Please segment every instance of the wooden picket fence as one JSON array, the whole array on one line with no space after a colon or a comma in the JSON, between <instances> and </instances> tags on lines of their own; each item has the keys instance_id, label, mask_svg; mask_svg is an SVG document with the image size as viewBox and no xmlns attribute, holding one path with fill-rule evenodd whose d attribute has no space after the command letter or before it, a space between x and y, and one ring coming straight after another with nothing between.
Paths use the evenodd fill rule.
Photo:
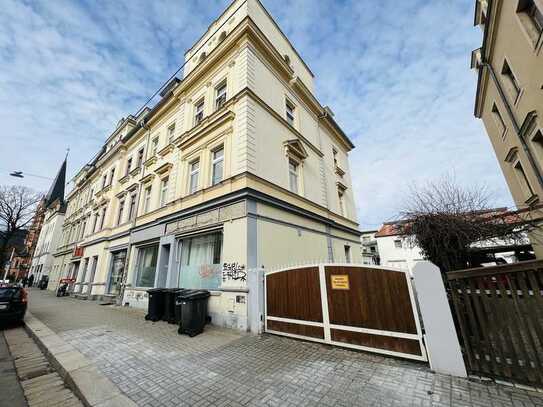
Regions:
<instances>
[{"instance_id":1,"label":"wooden picket fence","mask_svg":"<svg viewBox=\"0 0 543 407\"><path fill-rule=\"evenodd\" d=\"M472 269L450 272L447 276L449 281L451 298L460 335L465 362L469 373L484 376L527 384L539 387L543 386L543 260L538 260L499 266Z\"/></svg>"}]
</instances>

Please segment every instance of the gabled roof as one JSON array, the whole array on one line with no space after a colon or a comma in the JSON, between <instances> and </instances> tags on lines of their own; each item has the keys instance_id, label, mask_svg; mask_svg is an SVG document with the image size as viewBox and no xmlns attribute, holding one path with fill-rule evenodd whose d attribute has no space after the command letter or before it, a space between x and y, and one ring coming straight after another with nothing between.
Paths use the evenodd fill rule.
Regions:
<instances>
[{"instance_id":1,"label":"gabled roof","mask_svg":"<svg viewBox=\"0 0 543 407\"><path fill-rule=\"evenodd\" d=\"M60 168L45 198L45 204L47 208L54 202L58 199L62 203L64 203L64 198L66 179L66 169L67 163L65 159Z\"/></svg>"}]
</instances>

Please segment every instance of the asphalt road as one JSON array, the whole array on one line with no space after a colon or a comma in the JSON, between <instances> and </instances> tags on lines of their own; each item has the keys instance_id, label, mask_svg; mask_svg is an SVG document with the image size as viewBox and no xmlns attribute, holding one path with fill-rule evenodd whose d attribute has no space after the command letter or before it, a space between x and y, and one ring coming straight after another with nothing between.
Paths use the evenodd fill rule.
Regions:
<instances>
[{"instance_id":1,"label":"asphalt road","mask_svg":"<svg viewBox=\"0 0 543 407\"><path fill-rule=\"evenodd\" d=\"M17 378L12 356L10 354L4 335L4 329L0 329L0 407L26 407L28 406L21 387Z\"/></svg>"}]
</instances>

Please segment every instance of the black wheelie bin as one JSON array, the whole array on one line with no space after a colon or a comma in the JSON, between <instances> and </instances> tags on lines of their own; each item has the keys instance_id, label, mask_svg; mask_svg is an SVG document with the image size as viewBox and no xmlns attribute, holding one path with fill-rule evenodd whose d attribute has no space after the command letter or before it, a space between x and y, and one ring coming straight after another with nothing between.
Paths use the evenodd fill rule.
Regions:
<instances>
[{"instance_id":1,"label":"black wheelie bin","mask_svg":"<svg viewBox=\"0 0 543 407\"><path fill-rule=\"evenodd\" d=\"M186 334L192 337L202 333L207 320L207 311L208 299L210 296L210 292L206 290L189 290L187 289L177 294L176 307L180 315L180 325L178 331L179 334Z\"/></svg>"},{"instance_id":2,"label":"black wheelie bin","mask_svg":"<svg viewBox=\"0 0 543 407\"><path fill-rule=\"evenodd\" d=\"M176 318L175 310L176 308L176 298L178 294L184 290L181 288L171 288L167 289L164 289L164 313L161 319L171 324L180 322Z\"/></svg>"},{"instance_id":3,"label":"black wheelie bin","mask_svg":"<svg viewBox=\"0 0 543 407\"><path fill-rule=\"evenodd\" d=\"M155 288L147 290L148 296L148 312L146 316L145 315L145 320L150 320L154 322L161 320L163 316L164 312L164 307L165 303L164 299L165 295L163 288Z\"/></svg>"}]
</instances>

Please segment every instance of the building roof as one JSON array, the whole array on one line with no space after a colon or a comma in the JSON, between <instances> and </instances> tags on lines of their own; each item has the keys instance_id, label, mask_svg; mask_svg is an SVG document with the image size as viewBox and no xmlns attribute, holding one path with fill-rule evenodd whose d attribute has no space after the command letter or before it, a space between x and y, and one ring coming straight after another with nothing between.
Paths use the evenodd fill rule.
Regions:
<instances>
[{"instance_id":1,"label":"building roof","mask_svg":"<svg viewBox=\"0 0 543 407\"><path fill-rule=\"evenodd\" d=\"M45 198L45 204L47 208L49 206L58 199L62 203L64 202L64 198L66 179L66 167L67 163L65 158Z\"/></svg>"},{"instance_id":2,"label":"building roof","mask_svg":"<svg viewBox=\"0 0 543 407\"><path fill-rule=\"evenodd\" d=\"M474 212L473 215L484 217L503 217L507 223L513 224L522 222L520 215L521 211L510 211L505 207L491 209ZM387 222L383 224L379 230L375 235L376 238L383 237L397 236L403 234L403 229L410 224L410 220L399 220L397 221Z\"/></svg>"}]
</instances>

